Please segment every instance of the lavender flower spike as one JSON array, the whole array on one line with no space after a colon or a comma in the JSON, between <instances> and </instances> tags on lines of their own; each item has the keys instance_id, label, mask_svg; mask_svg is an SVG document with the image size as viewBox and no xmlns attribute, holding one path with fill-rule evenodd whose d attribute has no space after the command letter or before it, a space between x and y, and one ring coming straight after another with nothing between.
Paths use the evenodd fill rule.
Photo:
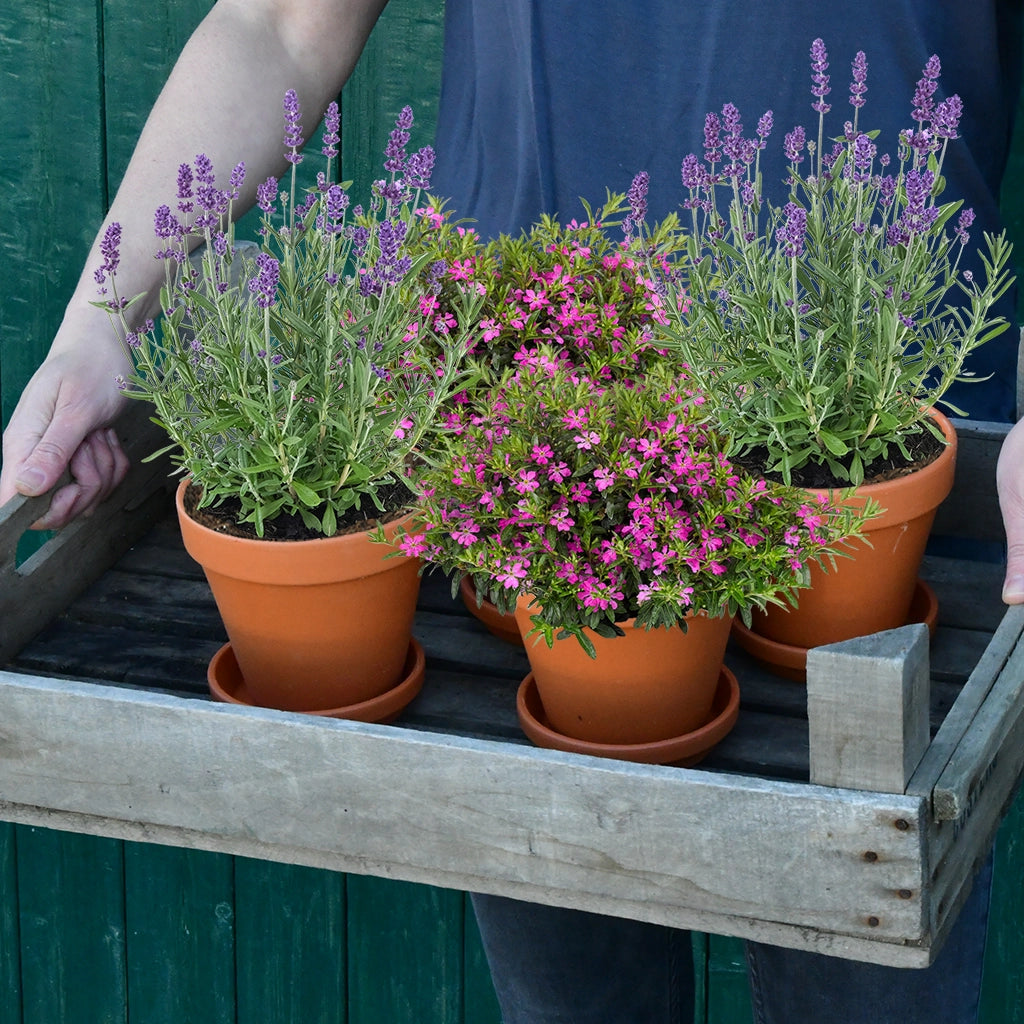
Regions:
<instances>
[{"instance_id":1,"label":"lavender flower spike","mask_svg":"<svg viewBox=\"0 0 1024 1024\"><path fill-rule=\"evenodd\" d=\"M914 108L912 114L914 120L922 123L931 119L934 109L933 95L937 88L937 80L941 71L941 64L936 54L929 58L922 72L922 77L918 82L913 100Z\"/></svg>"},{"instance_id":2,"label":"lavender flower spike","mask_svg":"<svg viewBox=\"0 0 1024 1024\"><path fill-rule=\"evenodd\" d=\"M803 254L807 215L806 210L795 203L790 202L785 205L784 211L786 218L785 223L777 229L776 236L777 240L783 247L784 256L798 258Z\"/></svg>"},{"instance_id":3,"label":"lavender flower spike","mask_svg":"<svg viewBox=\"0 0 1024 1024\"><path fill-rule=\"evenodd\" d=\"M866 81L867 67L866 54L862 51L858 51L851 65L852 78L849 101L851 106L858 109L865 105L864 95L867 90Z\"/></svg>"},{"instance_id":4,"label":"lavender flower spike","mask_svg":"<svg viewBox=\"0 0 1024 1024\"><path fill-rule=\"evenodd\" d=\"M824 98L830 91L829 76L825 73L828 68L828 55L822 39L818 38L812 42L811 48L812 86L812 95L816 97L816 101L811 107L821 115L828 113L832 107L826 103Z\"/></svg>"},{"instance_id":5,"label":"lavender flower spike","mask_svg":"<svg viewBox=\"0 0 1024 1024\"><path fill-rule=\"evenodd\" d=\"M339 107L336 101L332 101L329 105L325 114L322 154L332 159L338 156L338 145L340 141L340 114Z\"/></svg>"},{"instance_id":6,"label":"lavender flower spike","mask_svg":"<svg viewBox=\"0 0 1024 1024\"><path fill-rule=\"evenodd\" d=\"M630 216L633 224L639 224L645 220L647 209L647 200L649 185L649 172L641 171L634 178L628 193L628 197L631 212Z\"/></svg>"},{"instance_id":7,"label":"lavender flower spike","mask_svg":"<svg viewBox=\"0 0 1024 1024\"><path fill-rule=\"evenodd\" d=\"M296 90L289 89L285 94L284 101L285 129L284 145L291 151L286 154L286 159L293 164L301 163L302 157L298 150L302 147L304 140L302 133L302 127L299 121L300 115L300 106Z\"/></svg>"},{"instance_id":8,"label":"lavender flower spike","mask_svg":"<svg viewBox=\"0 0 1024 1024\"><path fill-rule=\"evenodd\" d=\"M269 309L275 302L280 273L280 266L277 260L267 253L260 253L255 260L259 271L258 276L249 280L248 285L249 290L254 295L257 306L262 309Z\"/></svg>"}]
</instances>

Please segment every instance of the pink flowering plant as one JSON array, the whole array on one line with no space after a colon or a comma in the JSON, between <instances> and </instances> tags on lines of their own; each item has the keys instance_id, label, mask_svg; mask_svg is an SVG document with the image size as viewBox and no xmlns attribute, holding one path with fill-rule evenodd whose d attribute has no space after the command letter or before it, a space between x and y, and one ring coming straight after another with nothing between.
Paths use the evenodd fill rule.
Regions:
<instances>
[{"instance_id":1,"label":"pink flowering plant","mask_svg":"<svg viewBox=\"0 0 1024 1024\"><path fill-rule=\"evenodd\" d=\"M992 309L1011 284L1007 266L1011 248L1003 236L985 236L982 281L961 266L974 215L957 200L944 201L943 161L958 135L962 104L956 94L936 102L940 63L930 58L914 95L911 123L897 138L894 157L880 150L877 132L864 129L859 120L867 86L867 60L860 52L852 63L851 116L839 137L827 139L828 55L820 38L811 46L812 98L819 119L813 134L798 126L784 138L790 200L780 209L761 198L760 158L772 130L772 111L765 112L751 137L744 136L740 112L731 104L706 118L704 160L691 153L682 163L682 179L690 194L683 204L688 233L684 274L690 305L675 319L672 344L690 366L691 378L707 395L738 456L753 453L783 479L827 486L802 475L821 465L835 484L859 484L874 461L898 457L912 463L908 442L926 429L939 436L927 414L955 380L967 380L965 358L1008 326Z\"/></svg>"},{"instance_id":2,"label":"pink flowering plant","mask_svg":"<svg viewBox=\"0 0 1024 1024\"><path fill-rule=\"evenodd\" d=\"M263 220L259 245L235 242L232 212L246 169L238 164L222 189L208 159L201 155L179 169L176 203L156 211L155 230L165 271L160 324L134 322L133 301L124 300L115 288L120 226L111 224L104 241L104 265L96 274L106 306L133 362L134 373L123 385L128 395L152 402L178 465L202 491L201 505L225 506L262 537L287 521L315 535L333 535L346 515L372 516L411 505L407 474L413 461L429 460L449 397L468 382L465 357L481 298L476 289L461 287L443 253L452 246L453 230L439 202L426 196L434 155L429 146L407 155L413 113L405 107L390 136L384 165L388 176L373 183L368 210L350 204L348 185L334 181L340 120L336 103L326 113L323 149L327 165L312 188L300 190L296 175L304 143L297 97L291 90L285 97L285 155L291 166L289 180L268 179L256 190Z\"/></svg>"},{"instance_id":3,"label":"pink flowering plant","mask_svg":"<svg viewBox=\"0 0 1024 1024\"><path fill-rule=\"evenodd\" d=\"M481 388L491 387L508 369L541 345L554 346L574 363L606 366L603 377L619 372L640 372L646 357L653 352L652 339L667 321L664 283L651 269L663 270L679 243L678 218L674 214L640 233L646 210L646 182L639 182L627 195L609 194L604 205L595 211L584 202L584 220L564 223L547 215L519 235L502 235L452 264L452 275L484 292L473 358Z\"/></svg>"},{"instance_id":4,"label":"pink flowering plant","mask_svg":"<svg viewBox=\"0 0 1024 1024\"><path fill-rule=\"evenodd\" d=\"M452 413L452 430L446 437L447 457L419 476L419 517L400 540L402 549L460 578L467 575L506 612L523 593L535 596L534 624L550 645L556 637L574 636L593 657L589 630L606 637L622 633L620 623L633 618L644 628L683 625L691 614L729 615L790 597L807 582L807 562L829 557L837 541L857 530L853 515L838 511L824 498L809 500L804 492L749 476L729 463L702 399L665 359L652 365L642 380L598 379L579 370L559 350L547 346L522 359L482 408Z\"/></svg>"}]
</instances>

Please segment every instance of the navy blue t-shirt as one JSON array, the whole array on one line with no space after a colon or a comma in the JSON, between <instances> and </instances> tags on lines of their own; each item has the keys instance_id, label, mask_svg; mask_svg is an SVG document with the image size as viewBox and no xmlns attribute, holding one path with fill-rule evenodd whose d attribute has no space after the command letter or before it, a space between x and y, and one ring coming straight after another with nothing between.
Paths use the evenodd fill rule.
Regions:
<instances>
[{"instance_id":1,"label":"navy blue t-shirt","mask_svg":"<svg viewBox=\"0 0 1024 1024\"><path fill-rule=\"evenodd\" d=\"M961 198L977 212L974 234L999 229L998 197L1009 149L1020 83L1021 0L871 0L834 5L808 0L779 4L753 0L611 0L447 0L444 69L436 146L438 155L433 187L487 236L528 228L543 211L567 219L581 216L580 196L597 207L608 190L625 193L638 170L650 172L649 219L659 219L684 200L679 164L687 153L702 155L704 116L730 102L738 106L749 136L766 109L773 110L775 129L761 160L766 193L777 201L785 198L783 136L798 123L816 137L818 116L812 109L810 43L820 36L829 52L831 85L826 133L837 136L854 112L848 103L851 60L862 49L868 60L866 104L858 115L861 130L880 129L879 152L893 152L900 129L911 127L912 98L926 60L935 53L943 64L936 101L955 92L963 99L962 139L952 143L945 162L946 199ZM993 380L960 388L949 396L978 419L1013 420L1017 341L1012 329L977 352L970 369Z\"/></svg>"}]
</instances>

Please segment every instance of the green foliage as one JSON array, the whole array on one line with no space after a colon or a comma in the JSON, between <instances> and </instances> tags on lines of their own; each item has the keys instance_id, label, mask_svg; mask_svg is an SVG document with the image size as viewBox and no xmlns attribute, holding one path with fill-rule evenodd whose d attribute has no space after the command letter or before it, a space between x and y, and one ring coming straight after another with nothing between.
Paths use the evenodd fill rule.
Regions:
<instances>
[{"instance_id":1,"label":"green foliage","mask_svg":"<svg viewBox=\"0 0 1024 1024\"><path fill-rule=\"evenodd\" d=\"M973 213L956 202L939 203L944 186L941 170L948 140L956 137L949 107L929 126L923 122L901 134L896 167L876 152L875 136L850 125L827 154L803 143L802 129L786 138L791 200L781 209L761 200L761 181L756 158L701 169L692 156L684 167L690 198L689 235L679 277L671 282L685 302L681 310L667 304L674 317L667 344L678 351L709 398L725 433L733 438L733 451L767 454L769 469L787 481L807 464L825 465L837 481L859 484L869 463L899 451L909 462L907 439L931 427L926 410L938 403L954 381L972 379L964 368L968 355L1008 327L992 309L1013 282L1007 270L1011 247L1003 236L985 236L983 281L976 280L961 265ZM810 150L811 172L799 171ZM745 152L733 138L731 151Z\"/></svg>"},{"instance_id":2,"label":"green foliage","mask_svg":"<svg viewBox=\"0 0 1024 1024\"><path fill-rule=\"evenodd\" d=\"M231 194L195 190L199 215L189 228L165 211L157 219L158 235L166 240L162 323L133 331L116 296L106 304L118 320L136 369L126 393L153 403L156 419L170 435L175 460L201 489L203 506L234 500L261 536L267 522L279 516L299 517L308 528L330 536L349 509L381 510L414 461L430 461L445 399L468 382L464 355L481 296L448 280L443 253L452 231L439 202L423 195L409 159L406 178L392 168L391 180L376 182L371 210L350 209L344 186L330 184L330 164L317 186L297 198L293 162L291 189L280 190L272 179L262 190L263 230L259 247L236 245L231 224ZM205 245L191 261L184 257L197 236ZM198 183L206 171L198 162L193 175ZM442 312L437 295L443 287L447 308Z\"/></svg>"}]
</instances>

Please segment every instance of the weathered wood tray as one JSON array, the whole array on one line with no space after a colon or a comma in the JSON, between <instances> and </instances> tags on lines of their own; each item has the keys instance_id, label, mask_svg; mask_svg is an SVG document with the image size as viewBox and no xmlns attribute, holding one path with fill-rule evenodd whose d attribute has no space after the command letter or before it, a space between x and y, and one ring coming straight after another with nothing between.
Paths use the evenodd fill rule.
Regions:
<instances>
[{"instance_id":1,"label":"weathered wood tray","mask_svg":"<svg viewBox=\"0 0 1024 1024\"><path fill-rule=\"evenodd\" d=\"M394 725L369 725L212 703L204 685L207 661L226 639L202 574L181 549L164 468L136 461L132 476L96 515L65 530L17 569L14 545L43 503L17 499L0 513L0 672L0 819L491 892L902 966L924 966L934 958L1014 792L1024 761L1024 609L1005 610L999 599L1001 566L929 555L923 572L940 599L939 628L929 645L926 627L912 626L811 653L808 687L773 678L735 649L726 659L741 681L742 708L736 729L699 768L650 767L536 749L525 740L515 718L515 692L527 669L523 652L494 639L451 598L447 580L427 576L415 630L429 658L425 690ZM992 540L1002 536L992 480L1004 425L957 421L961 442L956 491L940 514L935 533ZM154 448L135 416L122 426L128 448L138 453Z\"/></svg>"}]
</instances>

